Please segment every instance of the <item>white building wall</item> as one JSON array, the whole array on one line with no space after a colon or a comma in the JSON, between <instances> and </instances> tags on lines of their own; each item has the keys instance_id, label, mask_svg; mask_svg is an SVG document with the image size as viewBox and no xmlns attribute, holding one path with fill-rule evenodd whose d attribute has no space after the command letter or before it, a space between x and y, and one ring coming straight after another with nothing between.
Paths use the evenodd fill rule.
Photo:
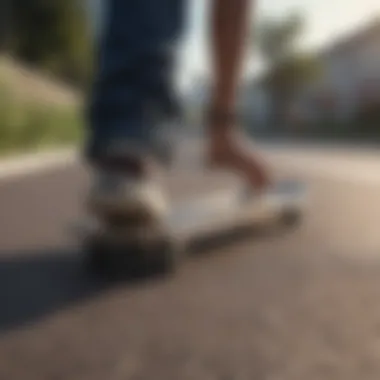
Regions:
<instances>
[{"instance_id":1,"label":"white building wall","mask_svg":"<svg viewBox=\"0 0 380 380\"><path fill-rule=\"evenodd\" d=\"M321 57L322 67L322 76L317 82L310 86L318 90L330 90L336 95L337 111L337 117L341 120L347 120L354 116L358 109L359 103L365 83L371 83L380 87L380 32L379 35L365 41L365 43L357 44L344 51L340 51Z\"/></svg>"}]
</instances>

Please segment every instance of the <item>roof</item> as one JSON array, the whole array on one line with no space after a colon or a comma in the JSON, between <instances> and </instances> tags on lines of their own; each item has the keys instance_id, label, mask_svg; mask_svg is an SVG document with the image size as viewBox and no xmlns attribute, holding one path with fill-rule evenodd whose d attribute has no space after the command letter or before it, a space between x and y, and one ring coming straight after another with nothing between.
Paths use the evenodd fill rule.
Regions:
<instances>
[{"instance_id":1,"label":"roof","mask_svg":"<svg viewBox=\"0 0 380 380\"><path fill-rule=\"evenodd\" d=\"M340 37L337 42L333 44L322 50L321 54L325 56L330 55L341 54L352 49L357 47L370 40L378 38L380 45L380 19L378 18L372 22L368 24L364 27L349 34L344 37Z\"/></svg>"}]
</instances>

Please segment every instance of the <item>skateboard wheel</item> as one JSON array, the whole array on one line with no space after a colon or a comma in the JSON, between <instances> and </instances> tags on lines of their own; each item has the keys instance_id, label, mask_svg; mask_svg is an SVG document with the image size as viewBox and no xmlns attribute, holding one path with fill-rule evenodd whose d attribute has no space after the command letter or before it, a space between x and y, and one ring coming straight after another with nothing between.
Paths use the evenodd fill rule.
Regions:
<instances>
[{"instance_id":1,"label":"skateboard wheel","mask_svg":"<svg viewBox=\"0 0 380 380\"><path fill-rule=\"evenodd\" d=\"M104 243L101 239L97 239L93 238L93 239L88 238L84 243L84 247L83 248L85 256L85 265L87 269L94 273L98 275L105 274L109 269L110 264L109 257L109 251Z\"/></svg>"},{"instance_id":2,"label":"skateboard wheel","mask_svg":"<svg viewBox=\"0 0 380 380\"><path fill-rule=\"evenodd\" d=\"M289 227L295 227L299 225L302 219L302 211L296 208L290 208L282 211L280 218L280 222L282 226Z\"/></svg>"},{"instance_id":3,"label":"skateboard wheel","mask_svg":"<svg viewBox=\"0 0 380 380\"><path fill-rule=\"evenodd\" d=\"M182 252L177 244L172 240L168 238L161 238L150 242L134 240L119 242L114 242L103 237L94 237L88 239L85 243L85 264L91 272L99 275L114 276L138 276L142 275L174 272L181 260Z\"/></svg>"},{"instance_id":4,"label":"skateboard wheel","mask_svg":"<svg viewBox=\"0 0 380 380\"><path fill-rule=\"evenodd\" d=\"M184 251L176 241L168 239L163 239L155 244L154 247L151 247L147 261L148 267L154 271L152 272L163 273L173 273L177 268L180 264L182 260L184 255Z\"/></svg>"}]
</instances>

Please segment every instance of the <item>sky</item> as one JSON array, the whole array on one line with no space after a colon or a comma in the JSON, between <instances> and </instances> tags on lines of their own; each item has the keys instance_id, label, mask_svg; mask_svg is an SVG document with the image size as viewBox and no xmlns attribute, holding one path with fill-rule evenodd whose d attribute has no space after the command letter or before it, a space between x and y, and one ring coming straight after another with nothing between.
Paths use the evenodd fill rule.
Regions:
<instances>
[{"instance_id":1,"label":"sky","mask_svg":"<svg viewBox=\"0 0 380 380\"><path fill-rule=\"evenodd\" d=\"M253 10L252 21L275 17L284 17L288 12L298 11L305 16L307 27L302 41L305 46L311 48L320 47L330 43L334 40L372 21L376 16L380 16L380 0L258 0ZM200 73L204 71L208 64L206 44L207 38L206 28L208 0L189 0L189 17L185 42L181 56L180 81L184 86ZM246 72L256 72L252 62L248 60ZM256 69L260 68L256 60Z\"/></svg>"}]
</instances>

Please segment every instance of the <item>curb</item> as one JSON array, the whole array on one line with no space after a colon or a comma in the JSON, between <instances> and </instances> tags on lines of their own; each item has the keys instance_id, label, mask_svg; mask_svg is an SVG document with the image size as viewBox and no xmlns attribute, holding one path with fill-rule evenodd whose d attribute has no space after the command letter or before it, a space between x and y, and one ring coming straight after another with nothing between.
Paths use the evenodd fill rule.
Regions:
<instances>
[{"instance_id":1,"label":"curb","mask_svg":"<svg viewBox=\"0 0 380 380\"><path fill-rule=\"evenodd\" d=\"M68 149L62 149L26 154L19 156L11 157L0 160L0 180L13 179L22 176L30 175L46 171L71 165L77 161L78 157L77 151L72 148Z\"/></svg>"}]
</instances>

